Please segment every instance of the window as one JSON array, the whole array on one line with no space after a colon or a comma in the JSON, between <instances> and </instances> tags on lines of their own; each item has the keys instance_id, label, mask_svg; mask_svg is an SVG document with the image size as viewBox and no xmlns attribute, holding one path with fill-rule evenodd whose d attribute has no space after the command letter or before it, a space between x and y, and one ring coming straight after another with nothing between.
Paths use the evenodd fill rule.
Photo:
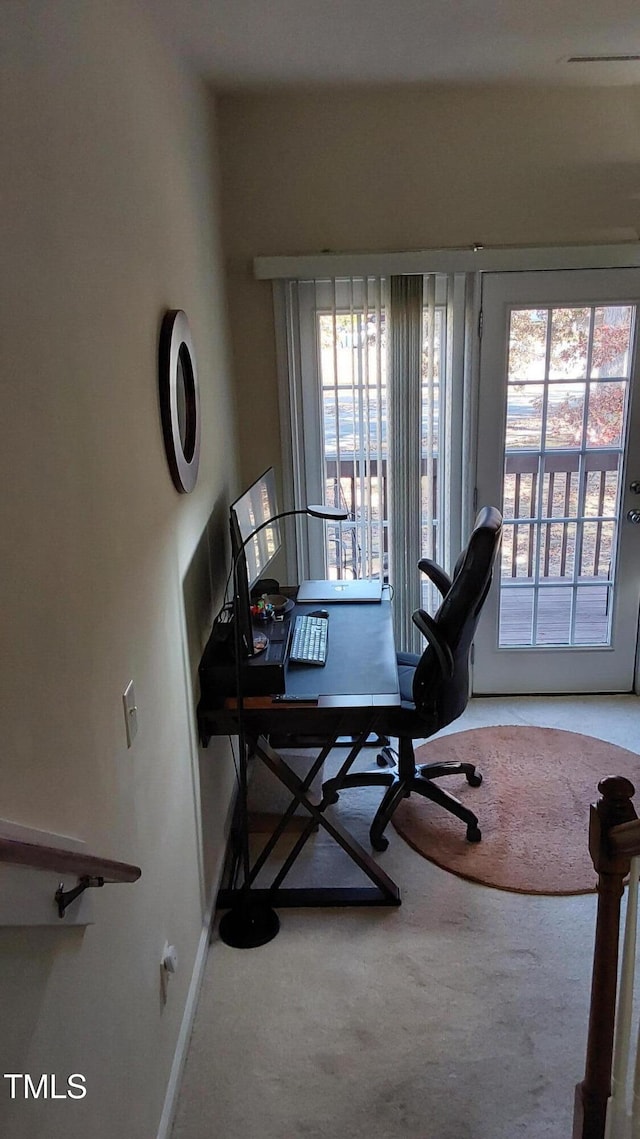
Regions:
<instances>
[{"instance_id":1,"label":"window","mask_svg":"<svg viewBox=\"0 0 640 1139\"><path fill-rule=\"evenodd\" d=\"M416 607L434 608L427 582L420 582L416 563L422 555L444 561L444 532L440 521L447 514L449 448L447 443L450 343L450 279L444 276L357 277L285 282L289 430L293 501L325 501L348 509L347 522L299 527L296 540L298 551L297 576L340 578L380 577L394 587L398 643L415 646L411 614Z\"/></svg>"}]
</instances>

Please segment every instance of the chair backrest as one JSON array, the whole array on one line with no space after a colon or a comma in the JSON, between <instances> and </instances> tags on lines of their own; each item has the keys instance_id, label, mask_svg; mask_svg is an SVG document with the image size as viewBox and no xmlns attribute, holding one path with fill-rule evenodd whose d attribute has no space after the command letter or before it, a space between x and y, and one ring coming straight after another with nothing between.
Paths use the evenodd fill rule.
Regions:
<instances>
[{"instance_id":1,"label":"chair backrest","mask_svg":"<svg viewBox=\"0 0 640 1139\"><path fill-rule=\"evenodd\" d=\"M417 712L430 720L433 732L445 726L462 714L468 701L469 691L469 659L471 646L482 608L490 587L494 565L502 534L502 515L495 507L484 507L479 511L469 541L457 560L450 587L433 619L437 633L450 652L453 662L453 671L450 678L444 677L434 649L429 644L418 661L413 682L413 698Z\"/></svg>"}]
</instances>

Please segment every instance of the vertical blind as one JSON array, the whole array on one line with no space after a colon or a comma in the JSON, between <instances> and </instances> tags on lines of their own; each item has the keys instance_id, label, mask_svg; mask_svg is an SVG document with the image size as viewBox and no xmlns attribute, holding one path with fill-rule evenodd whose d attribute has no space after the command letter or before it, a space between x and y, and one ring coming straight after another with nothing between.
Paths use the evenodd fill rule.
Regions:
<instances>
[{"instance_id":1,"label":"vertical blind","mask_svg":"<svg viewBox=\"0 0 640 1139\"><path fill-rule=\"evenodd\" d=\"M391 276L389 284L390 343L389 348L390 373L389 426L391 583L394 587L394 631L396 644L406 650L418 651L419 635L412 623L411 614L420 604L420 585L417 563L421 555L421 489L422 413L421 402L423 342L422 338L423 280L421 276Z\"/></svg>"}]
</instances>

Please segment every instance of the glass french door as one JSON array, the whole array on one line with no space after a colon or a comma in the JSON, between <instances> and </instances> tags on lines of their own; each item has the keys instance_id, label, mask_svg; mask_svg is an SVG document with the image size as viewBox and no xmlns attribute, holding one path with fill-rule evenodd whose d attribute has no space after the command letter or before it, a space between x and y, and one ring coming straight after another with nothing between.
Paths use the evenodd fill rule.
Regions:
<instances>
[{"instance_id":1,"label":"glass french door","mask_svg":"<svg viewBox=\"0 0 640 1139\"><path fill-rule=\"evenodd\" d=\"M640 270L607 270L487 274L483 279L477 462L478 502L499 505L504 514L504 535L499 568L475 640L474 693L625 692L634 688L640 590L640 399L635 399Z\"/></svg>"}]
</instances>

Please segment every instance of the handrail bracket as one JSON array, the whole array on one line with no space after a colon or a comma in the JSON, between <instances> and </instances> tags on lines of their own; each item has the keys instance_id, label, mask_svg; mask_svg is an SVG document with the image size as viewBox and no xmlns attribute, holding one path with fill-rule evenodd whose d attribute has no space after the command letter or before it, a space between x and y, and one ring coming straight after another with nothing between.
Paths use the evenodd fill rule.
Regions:
<instances>
[{"instance_id":1,"label":"handrail bracket","mask_svg":"<svg viewBox=\"0 0 640 1139\"><path fill-rule=\"evenodd\" d=\"M55 894L55 902L57 906L59 917L63 918L66 910L69 905L88 888L99 888L104 886L105 882L105 878L100 876L93 877L89 876L83 876L78 879L78 885L70 890L64 891L64 882L60 882L59 886Z\"/></svg>"}]
</instances>

